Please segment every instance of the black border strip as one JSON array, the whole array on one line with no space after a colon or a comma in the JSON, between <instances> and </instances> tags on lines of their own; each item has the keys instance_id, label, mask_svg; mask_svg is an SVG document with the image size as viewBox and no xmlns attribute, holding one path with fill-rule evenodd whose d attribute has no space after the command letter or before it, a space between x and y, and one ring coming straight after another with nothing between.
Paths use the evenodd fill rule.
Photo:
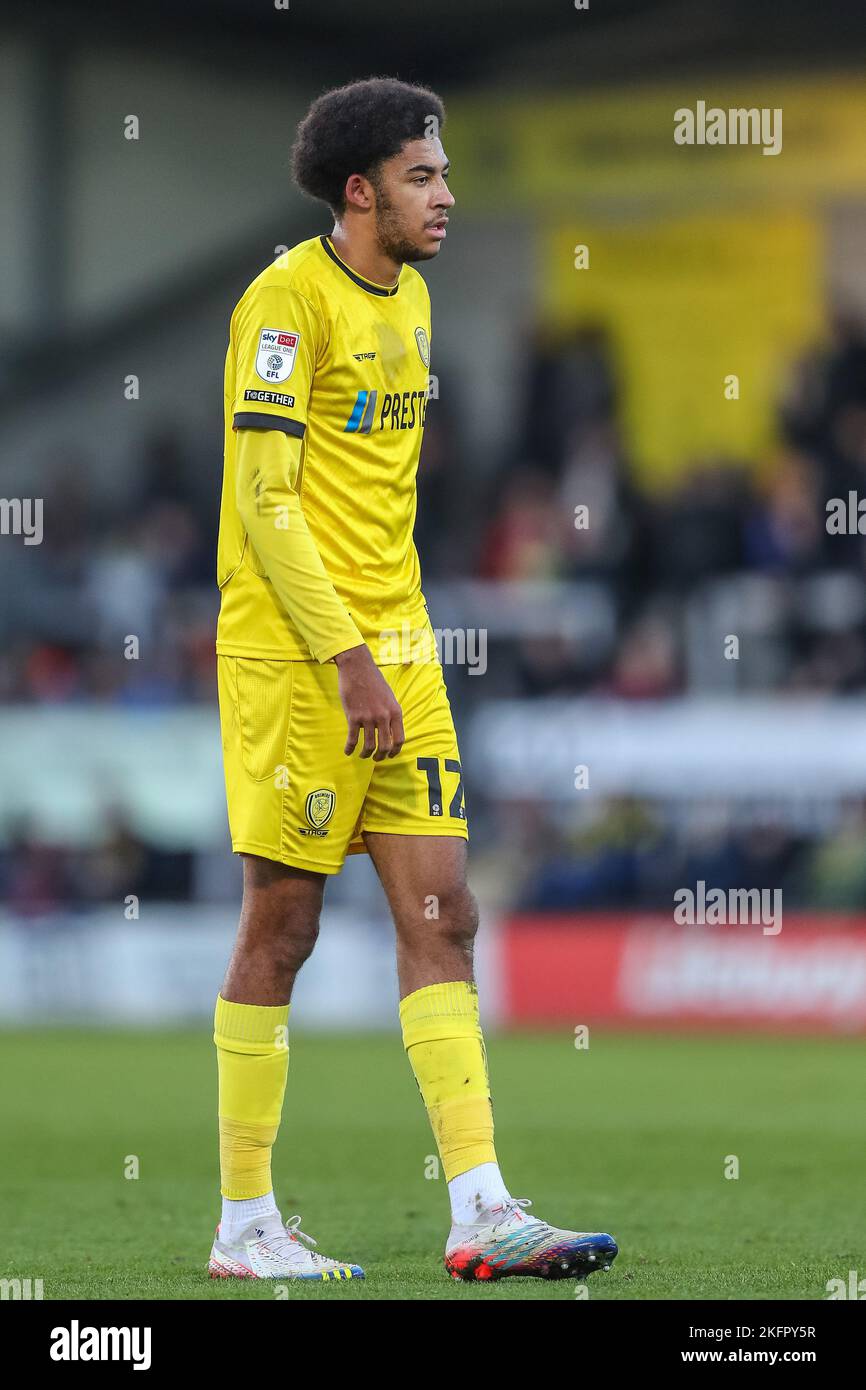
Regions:
<instances>
[{"instance_id":1,"label":"black border strip","mask_svg":"<svg viewBox=\"0 0 866 1390\"><path fill-rule=\"evenodd\" d=\"M298 438L303 438L306 430L306 424L280 416L264 413L244 412L235 414L233 418L233 429L243 428L276 429Z\"/></svg>"},{"instance_id":2,"label":"black border strip","mask_svg":"<svg viewBox=\"0 0 866 1390\"><path fill-rule=\"evenodd\" d=\"M392 288L385 288L373 285L352 271L339 257L334 251L329 243L326 235L320 235L320 241L327 255L353 282L368 293L382 297L393 297L399 289L399 282Z\"/></svg>"}]
</instances>

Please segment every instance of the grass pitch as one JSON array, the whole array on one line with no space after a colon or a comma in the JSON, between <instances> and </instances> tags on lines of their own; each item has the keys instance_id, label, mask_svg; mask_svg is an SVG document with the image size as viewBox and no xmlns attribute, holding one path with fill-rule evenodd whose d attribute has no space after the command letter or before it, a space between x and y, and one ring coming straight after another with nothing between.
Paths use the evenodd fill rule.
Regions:
<instances>
[{"instance_id":1,"label":"grass pitch","mask_svg":"<svg viewBox=\"0 0 866 1390\"><path fill-rule=\"evenodd\" d=\"M561 1226L613 1232L621 1248L612 1270L589 1278L590 1299L824 1299L827 1280L866 1270L864 1046L861 1040L614 1035L593 1030L590 1049L577 1052L568 1033L487 1037L500 1161L513 1195L533 1198L533 1212ZM45 1299L273 1299L269 1282L210 1281L204 1272L218 1212L215 1056L207 1024L194 1032L153 1033L60 1029L0 1033L1 1277L43 1278ZM441 1258L449 1226L445 1178L427 1178L435 1148L399 1037L292 1035L286 1106L274 1164L275 1189L285 1219L297 1211L322 1252L364 1264L366 1283L289 1286L290 1299L574 1299L575 1284L513 1279L469 1286L448 1279ZM739 1178L725 1178L731 1155L739 1162Z\"/></svg>"}]
</instances>

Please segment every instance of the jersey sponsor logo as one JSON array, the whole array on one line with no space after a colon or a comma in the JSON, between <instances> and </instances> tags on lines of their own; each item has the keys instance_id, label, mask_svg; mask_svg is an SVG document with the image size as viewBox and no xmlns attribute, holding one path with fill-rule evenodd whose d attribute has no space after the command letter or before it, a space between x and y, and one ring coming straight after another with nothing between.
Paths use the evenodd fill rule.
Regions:
<instances>
[{"instance_id":1,"label":"jersey sponsor logo","mask_svg":"<svg viewBox=\"0 0 866 1390\"><path fill-rule=\"evenodd\" d=\"M429 367L430 361L430 349L428 335L423 327L418 327L415 331L415 337L421 359L425 367Z\"/></svg>"},{"instance_id":2,"label":"jersey sponsor logo","mask_svg":"<svg viewBox=\"0 0 866 1390\"><path fill-rule=\"evenodd\" d=\"M426 389L390 393L386 392L383 397L379 423L379 429L403 430L423 427L425 422L428 394Z\"/></svg>"},{"instance_id":3,"label":"jersey sponsor logo","mask_svg":"<svg viewBox=\"0 0 866 1390\"><path fill-rule=\"evenodd\" d=\"M307 820L314 831L320 832L333 816L336 802L336 794L334 790L326 788L321 788L313 791L308 794L305 805L305 813Z\"/></svg>"},{"instance_id":4,"label":"jersey sponsor logo","mask_svg":"<svg viewBox=\"0 0 866 1390\"><path fill-rule=\"evenodd\" d=\"M288 379L293 370L300 334L294 331L262 329L256 359L256 372L266 382L278 384Z\"/></svg>"},{"instance_id":5,"label":"jersey sponsor logo","mask_svg":"<svg viewBox=\"0 0 866 1390\"><path fill-rule=\"evenodd\" d=\"M368 351L370 352L354 353L352 354L353 358L358 361L371 361L376 359L376 351Z\"/></svg>"},{"instance_id":6,"label":"jersey sponsor logo","mask_svg":"<svg viewBox=\"0 0 866 1390\"><path fill-rule=\"evenodd\" d=\"M288 394L258 389L246 389L242 398L246 401L253 401L289 407L293 407L295 403L295 397Z\"/></svg>"},{"instance_id":7,"label":"jersey sponsor logo","mask_svg":"<svg viewBox=\"0 0 866 1390\"><path fill-rule=\"evenodd\" d=\"M356 432L366 434L370 432L374 419L378 394L377 390L365 391L359 391L353 409L342 432Z\"/></svg>"},{"instance_id":8,"label":"jersey sponsor logo","mask_svg":"<svg viewBox=\"0 0 866 1390\"><path fill-rule=\"evenodd\" d=\"M381 409L378 414L378 429L404 430L424 427L428 392L422 389L411 391L382 393ZM343 432L369 434L376 424L377 409L380 393L377 389L359 391Z\"/></svg>"}]
</instances>

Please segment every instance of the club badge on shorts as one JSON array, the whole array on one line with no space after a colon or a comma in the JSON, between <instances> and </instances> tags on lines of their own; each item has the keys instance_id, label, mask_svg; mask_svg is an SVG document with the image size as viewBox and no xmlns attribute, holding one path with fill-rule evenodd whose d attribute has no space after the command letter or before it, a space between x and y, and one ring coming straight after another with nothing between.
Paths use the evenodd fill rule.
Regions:
<instances>
[{"instance_id":1,"label":"club badge on shorts","mask_svg":"<svg viewBox=\"0 0 866 1390\"><path fill-rule=\"evenodd\" d=\"M332 789L322 788L309 793L306 799L305 811L306 817L310 825L314 830L319 831L329 822L334 812L336 800L336 794Z\"/></svg>"},{"instance_id":2,"label":"club badge on shorts","mask_svg":"<svg viewBox=\"0 0 866 1390\"><path fill-rule=\"evenodd\" d=\"M265 381L271 383L281 383L289 378L293 370L300 334L293 331L262 329L256 359L256 373Z\"/></svg>"}]
</instances>

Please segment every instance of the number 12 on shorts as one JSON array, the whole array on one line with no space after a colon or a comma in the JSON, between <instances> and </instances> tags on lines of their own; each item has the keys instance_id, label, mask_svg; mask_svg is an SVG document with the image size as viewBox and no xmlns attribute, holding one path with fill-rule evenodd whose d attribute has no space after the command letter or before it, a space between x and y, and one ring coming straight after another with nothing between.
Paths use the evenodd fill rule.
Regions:
<instances>
[{"instance_id":1,"label":"number 12 on shorts","mask_svg":"<svg viewBox=\"0 0 866 1390\"><path fill-rule=\"evenodd\" d=\"M448 810L448 815L453 818L466 820L462 772L459 760L449 758L441 759L433 757L417 757L417 767L426 774L427 782L429 815L440 818L443 814L442 763L446 773L456 774L457 782Z\"/></svg>"}]
</instances>

